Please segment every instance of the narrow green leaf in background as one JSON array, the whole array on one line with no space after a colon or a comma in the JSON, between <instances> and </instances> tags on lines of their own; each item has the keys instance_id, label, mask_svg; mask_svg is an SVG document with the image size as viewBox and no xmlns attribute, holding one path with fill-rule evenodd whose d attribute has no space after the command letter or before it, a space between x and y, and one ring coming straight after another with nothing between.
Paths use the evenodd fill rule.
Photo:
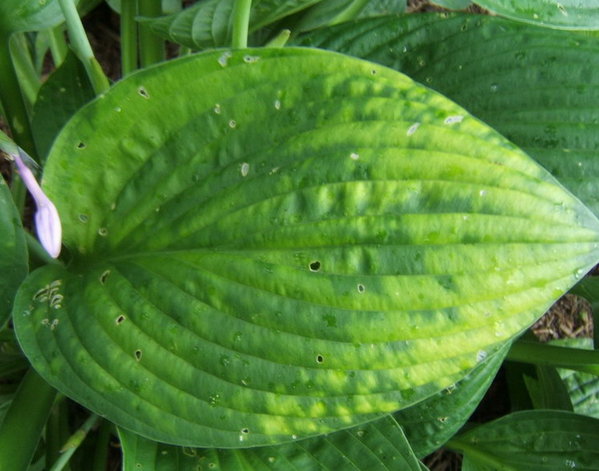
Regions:
<instances>
[{"instance_id":1,"label":"narrow green leaf in background","mask_svg":"<svg viewBox=\"0 0 599 471\"><path fill-rule=\"evenodd\" d=\"M517 1L509 0L476 0L476 3L494 13L517 21L521 21L551 28L578 30L599 30L599 2L595 0L522 0Z\"/></svg>"},{"instance_id":2,"label":"narrow green leaf in background","mask_svg":"<svg viewBox=\"0 0 599 471\"><path fill-rule=\"evenodd\" d=\"M55 203L63 221L64 241L72 256L68 267L48 266L34 272L20 288L13 317L21 346L34 366L56 388L117 424L159 441L189 446L242 447L288 441L346 428L411 405L457 382L496 348L524 330L598 261L599 255L599 220L541 167L497 133L442 96L389 69L335 53L306 49L221 50L180 59L133 74L75 115L56 139L45 168L44 188Z\"/></svg>"},{"instance_id":3,"label":"narrow green leaf in background","mask_svg":"<svg viewBox=\"0 0 599 471\"><path fill-rule=\"evenodd\" d=\"M27 250L25 236L18 212L13 203L11 193L3 177L0 175L0 329L4 325L11 312L13 300L18 287L25 278L28 271Z\"/></svg>"},{"instance_id":4,"label":"narrow green leaf in background","mask_svg":"<svg viewBox=\"0 0 599 471\"><path fill-rule=\"evenodd\" d=\"M464 425L480 402L491 384L509 349L509 342L500 350L492 354L473 370L466 378L431 397L415 405L395 413L394 417L403 429L417 457L424 457L441 447L448 440Z\"/></svg>"},{"instance_id":5,"label":"narrow green leaf in background","mask_svg":"<svg viewBox=\"0 0 599 471\"><path fill-rule=\"evenodd\" d=\"M420 465L401 429L392 417L387 417L356 428L345 430L328 435L277 446L248 448L239 450L221 449L202 449L170 446L150 441L120 428L119 433L124 457L123 471L196 471L199 467L216 471L286 471L291 470L314 471L385 471L420 471Z\"/></svg>"},{"instance_id":6,"label":"narrow green leaf in background","mask_svg":"<svg viewBox=\"0 0 599 471\"><path fill-rule=\"evenodd\" d=\"M33 112L32 128L38 152L41 159L45 159L53 141L60 130L75 112L85 104L94 98L95 94L87 77L84 67L72 52L69 52L65 60L58 69L54 71L41 87Z\"/></svg>"},{"instance_id":7,"label":"narrow green leaf in background","mask_svg":"<svg viewBox=\"0 0 599 471\"><path fill-rule=\"evenodd\" d=\"M419 14L366 20L313 33L302 40L303 44L330 49L371 60L401 71L446 95L492 126L538 161L597 214L599 214L599 74L599 40L573 32L550 30L487 16L456 14L447 17L434 14Z\"/></svg>"},{"instance_id":8,"label":"narrow green leaf in background","mask_svg":"<svg viewBox=\"0 0 599 471\"><path fill-rule=\"evenodd\" d=\"M532 403L535 409L548 409L573 411L573 408L569 393L561 377L558 373L556 367L546 366L536 366L536 378L529 376L524 376L524 381L531 398Z\"/></svg>"},{"instance_id":9,"label":"narrow green leaf in background","mask_svg":"<svg viewBox=\"0 0 599 471\"><path fill-rule=\"evenodd\" d=\"M487 470L502 469L520 471L551 471L576 469L599 470L599 452L597 445L599 438L599 420L570 412L545 410L535 410L514 413L489 423L477 427L451 440L450 446L465 453L466 458L478 464L467 469Z\"/></svg>"}]
</instances>

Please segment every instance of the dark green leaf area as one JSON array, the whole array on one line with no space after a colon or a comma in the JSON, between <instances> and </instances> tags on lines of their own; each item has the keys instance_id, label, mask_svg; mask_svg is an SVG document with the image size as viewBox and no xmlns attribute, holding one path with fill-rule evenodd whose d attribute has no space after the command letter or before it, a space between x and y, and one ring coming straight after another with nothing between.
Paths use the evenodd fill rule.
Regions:
<instances>
[{"instance_id":1,"label":"dark green leaf area","mask_svg":"<svg viewBox=\"0 0 599 471\"><path fill-rule=\"evenodd\" d=\"M239 450L221 449L206 449L168 446L148 440L120 428L119 433L123 449L125 470L186 471L201 469L228 471L254 471L269 470L273 471L295 469L308 470L356 470L389 471L399 469L409 471L419 471L419 465L400 427L391 417L387 417L362 426L328 435L276 446L248 448Z\"/></svg>"},{"instance_id":2,"label":"dark green leaf area","mask_svg":"<svg viewBox=\"0 0 599 471\"><path fill-rule=\"evenodd\" d=\"M32 127L37 146L38 154L45 157L48 153L54 139L64 125L77 110L92 99L95 95L87 77L83 66L74 53L69 52L65 60L57 70L45 81L40 90L34 107Z\"/></svg>"},{"instance_id":3,"label":"dark green leaf area","mask_svg":"<svg viewBox=\"0 0 599 471\"><path fill-rule=\"evenodd\" d=\"M535 158L597 214L599 210L599 161L596 157L599 149L599 74L594 66L599 56L599 45L595 39L570 32L550 30L487 16L461 15L444 16L423 14L373 19L314 33L304 39L306 44L335 50L367 59L395 68L448 96L488 123Z\"/></svg>"},{"instance_id":4,"label":"dark green leaf area","mask_svg":"<svg viewBox=\"0 0 599 471\"><path fill-rule=\"evenodd\" d=\"M3 178L0 175L0 329L10 315L15 294L19 285L27 275L28 269L27 250L24 232L17 209L14 205L10 191Z\"/></svg>"},{"instance_id":5,"label":"dark green leaf area","mask_svg":"<svg viewBox=\"0 0 599 471\"><path fill-rule=\"evenodd\" d=\"M478 427L450 441L452 447L464 452L466 458L473 462L471 469L511 469L519 471L556 470L567 470L574 469L595 470L599 469L599 452L596 446L599 435L599 420L565 411L535 410L514 413L492 422Z\"/></svg>"},{"instance_id":6,"label":"dark green leaf area","mask_svg":"<svg viewBox=\"0 0 599 471\"><path fill-rule=\"evenodd\" d=\"M56 139L45 170L44 187L59 209L72 259L68 268L45 268L33 274L21 290L15 316L20 342L39 372L57 388L124 427L156 440L191 446L234 447L282 442L345 428L413 404L455 383L503 342L522 331L597 261L598 222L584 206L555 182L547 172L495 132L446 99L389 69L329 52L288 48L211 52L167 63L130 76L74 116Z\"/></svg>"},{"instance_id":7,"label":"dark green leaf area","mask_svg":"<svg viewBox=\"0 0 599 471\"><path fill-rule=\"evenodd\" d=\"M448 440L459 431L469 418L482 399L491 384L509 349L510 343L505 343L500 350L491 354L472 370L464 379L429 398L413 406L404 409L394 414L394 417L401 426L415 454L419 457L424 457L441 447Z\"/></svg>"}]
</instances>

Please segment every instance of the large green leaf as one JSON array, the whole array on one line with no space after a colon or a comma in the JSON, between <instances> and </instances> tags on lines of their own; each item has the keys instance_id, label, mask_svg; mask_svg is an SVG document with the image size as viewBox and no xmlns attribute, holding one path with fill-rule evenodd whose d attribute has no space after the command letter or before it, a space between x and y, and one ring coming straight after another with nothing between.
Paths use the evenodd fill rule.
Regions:
<instances>
[{"instance_id":1,"label":"large green leaf","mask_svg":"<svg viewBox=\"0 0 599 471\"><path fill-rule=\"evenodd\" d=\"M477 4L497 14L516 20L554 28L577 30L599 30L599 2L594 0L520 0L516 2L512 0L476 0Z\"/></svg>"},{"instance_id":2,"label":"large green leaf","mask_svg":"<svg viewBox=\"0 0 599 471\"><path fill-rule=\"evenodd\" d=\"M387 417L359 427L338 432L329 435L277 446L249 448L237 450L223 449L204 449L169 446L147 440L132 433L119 428L119 434L124 457L123 471L195 471L199 468L220 471L286 471L290 470L313 471L337 471L341 466L344 471L420 471L418 460L414 455L401 429L392 417Z\"/></svg>"},{"instance_id":3,"label":"large green leaf","mask_svg":"<svg viewBox=\"0 0 599 471\"><path fill-rule=\"evenodd\" d=\"M305 43L358 56L392 67L445 94L491 125L535 158L599 215L599 70L595 65L599 60L599 40L575 33L545 29L487 16L464 15L444 16L422 14L396 18L392 17L368 20L311 34Z\"/></svg>"},{"instance_id":4,"label":"large green leaf","mask_svg":"<svg viewBox=\"0 0 599 471\"><path fill-rule=\"evenodd\" d=\"M165 38L194 49L201 49L228 46L231 42L232 24L232 12L235 0L207 0L198 3L178 13L155 19L144 19L143 22L147 24L153 32ZM259 0L252 3L250 23L250 33L260 28L315 4L322 0Z\"/></svg>"},{"instance_id":5,"label":"large green leaf","mask_svg":"<svg viewBox=\"0 0 599 471\"><path fill-rule=\"evenodd\" d=\"M60 23L64 20L58 0L2 0L0 3L0 36L5 37L11 33L26 31L36 31L54 26Z\"/></svg>"},{"instance_id":6,"label":"large green leaf","mask_svg":"<svg viewBox=\"0 0 599 471\"><path fill-rule=\"evenodd\" d=\"M510 347L509 342L504 345L500 351L494 353L474 368L469 375L457 383L415 405L402 410L393 415L403 429L417 457L424 457L441 447L464 425L480 402L490 386Z\"/></svg>"},{"instance_id":7,"label":"large green leaf","mask_svg":"<svg viewBox=\"0 0 599 471\"><path fill-rule=\"evenodd\" d=\"M198 446L230 447L274 443L333 431L418 402L459 380L496 346L522 331L598 261L599 221L542 168L499 135L448 100L390 69L325 51L285 48L236 51L220 50L163 64L130 76L73 117L55 141L44 175L44 187L62 215L65 243L73 257L68 267L50 266L34 272L19 290L14 319L20 343L35 367L55 387L122 426L159 441Z\"/></svg>"},{"instance_id":8,"label":"large green leaf","mask_svg":"<svg viewBox=\"0 0 599 471\"><path fill-rule=\"evenodd\" d=\"M0 328L2 327L10 315L15 294L19 285L27 275L28 269L27 253L25 236L18 212L14 205L10 191L2 176L0 176Z\"/></svg>"},{"instance_id":9,"label":"large green leaf","mask_svg":"<svg viewBox=\"0 0 599 471\"><path fill-rule=\"evenodd\" d=\"M473 429L451 441L452 446L464 452L466 460L474 462L466 469L477 470L492 470L501 469L519 471L551 471L576 469L599 470L599 452L597 445L599 438L599 420L565 411L535 410L514 413L492 422Z\"/></svg>"}]
</instances>

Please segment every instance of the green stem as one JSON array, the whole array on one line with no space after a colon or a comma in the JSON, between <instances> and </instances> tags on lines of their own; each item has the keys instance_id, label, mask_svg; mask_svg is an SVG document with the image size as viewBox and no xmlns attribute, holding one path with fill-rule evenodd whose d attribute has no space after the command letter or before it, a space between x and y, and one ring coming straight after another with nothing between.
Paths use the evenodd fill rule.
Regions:
<instances>
[{"instance_id":1,"label":"green stem","mask_svg":"<svg viewBox=\"0 0 599 471\"><path fill-rule=\"evenodd\" d=\"M53 463L59 458L61 446L67 439L69 435L67 420L68 409L66 408L65 397L60 394L56 399L53 407L50 413L46 426L46 431L45 435L46 439L46 463Z\"/></svg>"},{"instance_id":2,"label":"green stem","mask_svg":"<svg viewBox=\"0 0 599 471\"><path fill-rule=\"evenodd\" d=\"M585 372L599 376L599 351L579 349L575 348L554 346L536 342L517 340L512 346L506 358L511 361L565 368Z\"/></svg>"},{"instance_id":3,"label":"green stem","mask_svg":"<svg viewBox=\"0 0 599 471\"><path fill-rule=\"evenodd\" d=\"M99 416L92 414L76 432L70 437L62 448L60 457L56 461L50 469L50 471L61 471L67 464L74 453L84 440L89 432L96 424L100 420Z\"/></svg>"},{"instance_id":4,"label":"green stem","mask_svg":"<svg viewBox=\"0 0 599 471\"><path fill-rule=\"evenodd\" d=\"M340 13L331 21L329 25L333 25L337 24L354 19L367 4L369 0L354 0L349 6Z\"/></svg>"},{"instance_id":5,"label":"green stem","mask_svg":"<svg viewBox=\"0 0 599 471\"><path fill-rule=\"evenodd\" d=\"M279 34L268 42L264 47L269 48L280 48L285 46L290 37L291 33L290 29L283 29Z\"/></svg>"},{"instance_id":6,"label":"green stem","mask_svg":"<svg viewBox=\"0 0 599 471\"><path fill-rule=\"evenodd\" d=\"M54 64L57 67L64 62L68 51L68 47L65 39L62 25L60 25L48 30L47 31L49 42L50 49Z\"/></svg>"},{"instance_id":7,"label":"green stem","mask_svg":"<svg viewBox=\"0 0 599 471\"><path fill-rule=\"evenodd\" d=\"M165 60L165 46L164 41L150 30L149 25L140 25L139 32L140 54L140 62L142 67L146 67L152 64ZM138 0L139 15L146 17L156 17L162 14L161 0Z\"/></svg>"},{"instance_id":8,"label":"green stem","mask_svg":"<svg viewBox=\"0 0 599 471\"><path fill-rule=\"evenodd\" d=\"M232 38L232 48L246 48L248 40L250 15L252 0L235 0L235 2L232 14L233 19Z\"/></svg>"},{"instance_id":9,"label":"green stem","mask_svg":"<svg viewBox=\"0 0 599 471\"><path fill-rule=\"evenodd\" d=\"M137 25L135 18L137 11L137 0L121 0L120 32L121 44L121 54L122 76L128 75L137 69L138 63L138 34Z\"/></svg>"},{"instance_id":10,"label":"green stem","mask_svg":"<svg viewBox=\"0 0 599 471\"><path fill-rule=\"evenodd\" d=\"M25 150L30 155L35 158L36 154L33 136L30 125L29 118L19 84L19 80L16 73L13 63L10 50L10 41L8 36L0 37L0 75L2 78L2 84L0 87L0 98L7 122L11 129L13 137L17 144Z\"/></svg>"},{"instance_id":11,"label":"green stem","mask_svg":"<svg viewBox=\"0 0 599 471\"><path fill-rule=\"evenodd\" d=\"M108 455L109 447L113 424L107 420L103 420L98 431L95 446L93 465L92 471L104 471L107 469Z\"/></svg>"},{"instance_id":12,"label":"green stem","mask_svg":"<svg viewBox=\"0 0 599 471\"><path fill-rule=\"evenodd\" d=\"M11 55L15 69L27 108L31 110L36 99L41 83L31 58L30 50L25 37L23 34L14 34L10 41Z\"/></svg>"},{"instance_id":13,"label":"green stem","mask_svg":"<svg viewBox=\"0 0 599 471\"><path fill-rule=\"evenodd\" d=\"M57 392L37 374L34 370L30 369L26 374L19 387L0 427L0 470L26 471L34 453Z\"/></svg>"},{"instance_id":14,"label":"green stem","mask_svg":"<svg viewBox=\"0 0 599 471\"><path fill-rule=\"evenodd\" d=\"M65 18L70 41L74 51L83 64L95 92L98 95L108 90L110 86L109 81L95 57L73 0L59 0L62 11Z\"/></svg>"},{"instance_id":15,"label":"green stem","mask_svg":"<svg viewBox=\"0 0 599 471\"><path fill-rule=\"evenodd\" d=\"M458 438L453 438L447 442L446 446L456 451L458 451L468 456L478 463L487 466L491 469L498 471L519 471L494 456L478 449L471 444L461 440Z\"/></svg>"}]
</instances>

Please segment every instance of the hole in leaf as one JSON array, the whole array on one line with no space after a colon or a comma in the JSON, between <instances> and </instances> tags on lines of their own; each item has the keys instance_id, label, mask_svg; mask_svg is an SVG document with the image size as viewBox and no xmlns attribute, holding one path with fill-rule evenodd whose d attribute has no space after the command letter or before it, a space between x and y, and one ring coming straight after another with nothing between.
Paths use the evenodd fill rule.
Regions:
<instances>
[{"instance_id":1,"label":"hole in leaf","mask_svg":"<svg viewBox=\"0 0 599 471\"><path fill-rule=\"evenodd\" d=\"M357 287L358 292L360 293L364 293L366 289L364 285L362 284L358 284Z\"/></svg>"},{"instance_id":2,"label":"hole in leaf","mask_svg":"<svg viewBox=\"0 0 599 471\"><path fill-rule=\"evenodd\" d=\"M142 357L142 350L138 349L134 352L135 359L138 361L140 361Z\"/></svg>"},{"instance_id":3,"label":"hole in leaf","mask_svg":"<svg viewBox=\"0 0 599 471\"><path fill-rule=\"evenodd\" d=\"M108 232L107 228L103 227L102 227L98 229L98 234L103 237L107 236Z\"/></svg>"},{"instance_id":4,"label":"hole in leaf","mask_svg":"<svg viewBox=\"0 0 599 471\"><path fill-rule=\"evenodd\" d=\"M249 429L247 428L243 428L242 430L241 428L241 433L246 434L247 434L249 433Z\"/></svg>"},{"instance_id":5,"label":"hole in leaf","mask_svg":"<svg viewBox=\"0 0 599 471\"><path fill-rule=\"evenodd\" d=\"M76 148L80 150L85 148L86 146L86 144L84 142L80 141L76 146Z\"/></svg>"},{"instance_id":6,"label":"hole in leaf","mask_svg":"<svg viewBox=\"0 0 599 471\"><path fill-rule=\"evenodd\" d=\"M312 262L309 265L310 271L315 272L319 271L321 267L321 265L320 261L317 260Z\"/></svg>"},{"instance_id":7,"label":"hole in leaf","mask_svg":"<svg viewBox=\"0 0 599 471\"><path fill-rule=\"evenodd\" d=\"M106 281L111 272L109 271L111 270L105 270L100 276L99 280L101 284L104 284Z\"/></svg>"},{"instance_id":8,"label":"hole in leaf","mask_svg":"<svg viewBox=\"0 0 599 471\"><path fill-rule=\"evenodd\" d=\"M324 357L320 354L318 354L316 358L317 363L323 363L324 361Z\"/></svg>"},{"instance_id":9,"label":"hole in leaf","mask_svg":"<svg viewBox=\"0 0 599 471\"><path fill-rule=\"evenodd\" d=\"M150 97L146 89L142 86L143 87L139 87L138 91L139 95L143 97L144 98L149 99Z\"/></svg>"},{"instance_id":10,"label":"hole in leaf","mask_svg":"<svg viewBox=\"0 0 599 471\"><path fill-rule=\"evenodd\" d=\"M118 316L115 321L115 324L118 325L122 324L126 319L126 317L122 314ZM137 350L140 352L140 359L141 357L141 350ZM137 355L136 356L137 358Z\"/></svg>"}]
</instances>

